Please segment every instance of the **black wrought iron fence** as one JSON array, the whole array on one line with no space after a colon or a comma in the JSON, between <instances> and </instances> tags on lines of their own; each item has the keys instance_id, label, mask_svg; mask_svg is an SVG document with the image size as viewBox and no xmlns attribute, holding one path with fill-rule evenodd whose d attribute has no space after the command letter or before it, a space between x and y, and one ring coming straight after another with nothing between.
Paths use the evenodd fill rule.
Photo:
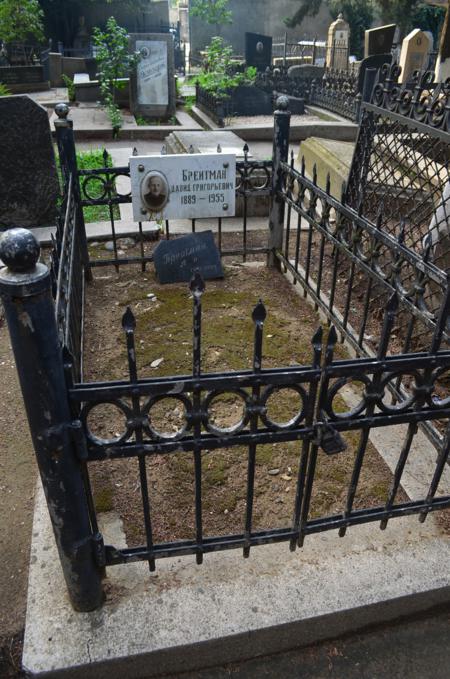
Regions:
<instances>
[{"instance_id":1,"label":"black wrought iron fence","mask_svg":"<svg viewBox=\"0 0 450 679\"><path fill-rule=\"evenodd\" d=\"M357 74L343 70L341 71L328 69L321 80L314 80L311 85L309 92L309 103L331 111L351 120L356 122L358 119L362 96L358 89L358 79Z\"/></svg>"},{"instance_id":2,"label":"black wrought iron fence","mask_svg":"<svg viewBox=\"0 0 450 679\"><path fill-rule=\"evenodd\" d=\"M315 39L294 41L286 35L281 38L275 38L272 47L272 58L274 65L305 64L310 64L314 65L318 63L325 65L327 50L326 42Z\"/></svg>"},{"instance_id":3,"label":"black wrought iron fence","mask_svg":"<svg viewBox=\"0 0 450 679\"><path fill-rule=\"evenodd\" d=\"M362 105L363 113L348 185L339 201L331 196L329 181L324 189L318 187L315 171L312 178L306 177L304 163L298 171L293 163L281 162L280 194L286 208L284 241L279 240L278 256L283 265L336 326L359 355L370 354L380 343L380 321L390 295L397 292L400 304L398 323L391 340L390 353L424 350L429 346L448 284L447 266L443 266L448 248L448 197L446 192L450 177L447 158L449 146L447 96L445 87L430 88L430 80L420 80L429 84L426 92L418 86L413 93L406 85L400 88L393 80L375 89L374 99L378 98L381 87L385 93L390 93L389 106ZM442 429L430 426L426 431L436 446L442 445ZM408 383L398 378L396 388L409 390ZM296 229L295 238L291 238L291 225L294 218ZM403 114L389 110L402 105ZM444 341L449 342L449 330L444 330Z\"/></svg>"},{"instance_id":4,"label":"black wrought iron fence","mask_svg":"<svg viewBox=\"0 0 450 679\"><path fill-rule=\"evenodd\" d=\"M108 205L111 229L110 235L113 246L113 258L90 259L91 267L139 263L143 264L153 261L152 253L145 254L144 246L146 235L146 224L138 222L138 239L140 254L132 258L120 255L119 237L116 230L116 220L114 216L114 206L132 202L131 188L124 193L117 192L117 180L124 177L128 180L130 176L129 166L107 168L106 167L90 170L78 170L81 195L81 206ZM267 254L268 246L252 246L248 240L248 201L269 197L271 193L272 169L272 161L260 161L249 158L249 148L246 143L243 148L243 159L236 162L236 198L240 200L242 205L242 219L235 227L241 239L241 243L232 248L223 246L223 228L226 218L208 219L208 225L215 233L219 250L223 256L242 255L245 260L248 255ZM165 220L159 225L166 240L177 235L171 229L171 220ZM190 231L196 233L197 220L190 219Z\"/></svg>"},{"instance_id":5,"label":"black wrought iron fence","mask_svg":"<svg viewBox=\"0 0 450 679\"><path fill-rule=\"evenodd\" d=\"M56 128L67 186L64 221L58 226L52 275L38 260L39 250L30 232L7 235L0 252L8 268L0 270L0 286L40 470L71 601L78 610L90 610L102 604L101 579L105 566L145 559L152 570L158 558L194 553L199 564L207 552L241 547L246 558L253 546L286 540L293 551L309 534L338 528L341 537L351 525L379 521L383 530L391 518L417 514L422 522L429 512L450 507L448 488L443 482L450 449L450 400L442 379L450 369L449 333L450 293L446 275L429 259L432 246L428 241L423 255L410 246L404 233L394 234L382 227L382 216L374 224L361 208L335 198L288 160L289 118L287 98L277 101L273 161L263 165L245 159L237 166L244 197L253 172L263 170L264 186L256 190L270 193L272 201L269 223L269 263L281 263L332 323L325 340L321 329L312 338L312 358L309 364L265 368L263 340L266 309L260 301L253 310L254 335L252 369L212 373L202 371L202 310L203 282L197 274L192 281L192 373L152 379L138 372L136 360L136 320L128 309L122 322L127 351L128 379L80 382L78 360L82 353L78 322L82 299L82 280L94 264L87 256L82 207L97 201L110 206L132 200L128 194L118 195L115 182L120 175L128 176L128 168L102 168L98 171L77 171L71 126L63 115ZM90 465L134 458L138 469L145 543L132 548L103 545L90 484ZM194 496L193 539L155 541L153 527L155 515L147 468L150 458L169 455L176 459L192 456ZM215 456L221 448L244 450L247 471L243 479L245 503L239 530L214 536L204 532L204 454ZM279 526L255 527L254 516L257 450L262 445L298 442L298 470L290 523ZM388 489L376 505L356 499L362 473L367 467L370 434L376 428L403 425L403 441ZM408 501L399 489L420 426L433 431L437 453L425 491ZM332 513L316 507L314 493L320 468L326 472L335 456L346 455L348 434L354 434L343 510ZM428 112L439 123L439 139L449 128L448 111L440 90L433 94ZM428 344L420 351L398 351L412 327L420 322L427 329ZM92 424L99 409L109 405L116 409L112 435L98 435ZM217 411L229 407L230 399L240 403L241 418L233 425L218 423ZM337 360L334 355L338 334L348 339L361 357ZM341 395L350 381L362 384L356 406L343 411ZM279 417L271 415L270 401L280 401L288 390L297 407ZM86 185L95 178L103 183L104 194L94 199L86 198ZM180 425L167 430L167 413L176 401ZM439 298L439 309L427 308L426 291L429 286ZM373 306L375 288L382 290L386 302L377 311ZM157 407L164 413L163 426L158 426ZM108 263L117 266L126 262L115 256ZM147 258L141 254L136 260L145 266ZM51 285L56 289L56 317Z\"/></svg>"},{"instance_id":6,"label":"black wrought iron fence","mask_svg":"<svg viewBox=\"0 0 450 679\"><path fill-rule=\"evenodd\" d=\"M111 565L146 559L152 571L158 558L195 553L199 564L207 552L241 547L247 558L252 546L288 540L293 551L308 533L339 528L341 536L350 525L370 521L380 521L384 529L391 518L419 512L422 521L428 512L450 506L450 496L435 496L450 448L447 440L438 458L433 479L425 498L409 502L395 502L417 423L433 419L447 418L450 414L450 403L432 396L437 375L450 367L450 351L439 352L450 303L446 300L428 353L394 356L386 356L396 313L397 298L392 296L384 322L377 357L336 361L333 356L337 335L332 328L322 351L322 329L312 337L313 361L306 366L263 369L263 332L266 310L261 302L253 309L254 335L253 368L245 371L224 373L203 373L201 359L203 282L198 275L192 280L193 314L192 375L147 379L138 375L135 347L136 322L129 308L122 321L127 346L129 381L73 384L68 388L73 411L83 424L87 440L86 462L137 458L140 470L143 518L147 537L147 545L131 548L104 547L104 565ZM152 537L151 498L144 459L154 455L193 453L194 462L196 539L155 544ZM241 534L205 537L202 528L202 453L235 446L248 446L248 469L246 481L246 507L242 522L244 529ZM257 445L299 441L301 452L292 523L288 528L253 531L252 521ZM386 502L382 506L354 510L353 504L371 428L407 423L410 427ZM312 491L318 455L338 455L347 449L341 433L356 430L361 432L344 513L312 520L310 516ZM127 426L110 439L101 439L90 429L90 418L106 404L115 405ZM217 426L213 417L214 402L225 395L242 402L242 418L232 427ZM153 422L153 408L165 400L171 409L175 399L182 414L180 427L175 433L157 428ZM297 412L283 422L274 421L269 415L269 400L294 391L299 401ZM387 387L403 370L415 375L414 395L392 405L387 397ZM346 413L339 412L335 404L349 379L362 381L366 389L357 408Z\"/></svg>"},{"instance_id":7,"label":"black wrought iron fence","mask_svg":"<svg viewBox=\"0 0 450 679\"><path fill-rule=\"evenodd\" d=\"M85 274L80 226L77 222L77 213L74 192L74 177L70 174L60 215L57 221L57 228L56 233L52 240L52 248L50 266L53 293L55 300L55 311L58 330L61 345L66 347L70 351L75 379L81 380L83 370L83 345Z\"/></svg>"}]
</instances>

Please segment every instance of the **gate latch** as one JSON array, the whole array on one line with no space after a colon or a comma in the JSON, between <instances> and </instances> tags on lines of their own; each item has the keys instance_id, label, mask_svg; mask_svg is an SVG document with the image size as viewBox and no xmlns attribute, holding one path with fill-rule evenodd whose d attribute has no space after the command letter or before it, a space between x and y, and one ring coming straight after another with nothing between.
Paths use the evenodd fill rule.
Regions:
<instances>
[{"instance_id":1,"label":"gate latch","mask_svg":"<svg viewBox=\"0 0 450 679\"><path fill-rule=\"evenodd\" d=\"M314 435L313 442L321 448L327 455L331 455L343 452L347 449L347 445L338 431L328 422L319 422L314 425Z\"/></svg>"}]
</instances>

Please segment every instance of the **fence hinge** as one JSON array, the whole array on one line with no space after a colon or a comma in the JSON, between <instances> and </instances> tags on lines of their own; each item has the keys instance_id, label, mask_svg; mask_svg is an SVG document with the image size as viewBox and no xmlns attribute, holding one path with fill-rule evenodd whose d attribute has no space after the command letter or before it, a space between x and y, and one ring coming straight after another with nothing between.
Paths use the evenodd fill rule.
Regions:
<instances>
[{"instance_id":1,"label":"fence hinge","mask_svg":"<svg viewBox=\"0 0 450 679\"><path fill-rule=\"evenodd\" d=\"M103 538L102 533L98 532L91 537L93 548L95 561L100 568L105 567L106 563L106 552Z\"/></svg>"},{"instance_id":2,"label":"fence hinge","mask_svg":"<svg viewBox=\"0 0 450 679\"><path fill-rule=\"evenodd\" d=\"M75 420L67 424L67 427L69 430L75 445L76 452L78 459L82 461L87 460L88 456L88 452L86 442L86 437L83 428L82 422L79 420Z\"/></svg>"},{"instance_id":3,"label":"fence hinge","mask_svg":"<svg viewBox=\"0 0 450 679\"><path fill-rule=\"evenodd\" d=\"M106 553L102 534L99 532L88 536L81 541L78 541L74 546L73 550L75 557L78 553L90 548L91 548L93 553L94 559L98 567L103 568L106 564Z\"/></svg>"},{"instance_id":4,"label":"fence hinge","mask_svg":"<svg viewBox=\"0 0 450 679\"><path fill-rule=\"evenodd\" d=\"M314 435L313 442L317 445L328 455L336 454L344 451L347 449L347 445L338 431L328 422L318 422L313 426Z\"/></svg>"}]
</instances>

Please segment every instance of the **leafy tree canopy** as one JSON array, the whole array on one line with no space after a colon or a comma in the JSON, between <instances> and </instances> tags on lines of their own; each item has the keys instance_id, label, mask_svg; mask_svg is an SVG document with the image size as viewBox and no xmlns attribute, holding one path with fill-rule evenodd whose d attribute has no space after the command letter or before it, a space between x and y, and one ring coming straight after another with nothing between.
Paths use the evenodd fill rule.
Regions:
<instances>
[{"instance_id":1,"label":"leafy tree canopy","mask_svg":"<svg viewBox=\"0 0 450 679\"><path fill-rule=\"evenodd\" d=\"M442 8L432 7L419 0L299 0L299 8L292 17L285 19L286 25L292 28L301 24L306 17L317 15L322 5L327 4L333 16L341 10L353 31L360 32L369 27L376 10L384 23L395 23L399 27L401 37L414 27L418 27L424 30L431 30L437 37L438 27L442 22L446 11ZM367 25L369 15L373 16Z\"/></svg>"},{"instance_id":2,"label":"leafy tree canopy","mask_svg":"<svg viewBox=\"0 0 450 679\"><path fill-rule=\"evenodd\" d=\"M6 43L17 41L22 42L32 39L39 41L44 40L43 23L43 12L37 0L0 0L0 39Z\"/></svg>"},{"instance_id":3,"label":"leafy tree canopy","mask_svg":"<svg viewBox=\"0 0 450 679\"><path fill-rule=\"evenodd\" d=\"M111 5L111 11L114 12L114 5L127 5L135 10L148 6L148 0L38 0L44 12L46 26L50 35L53 37L63 41L64 45L71 46L79 28L79 20L86 12L86 6L94 4L107 5Z\"/></svg>"},{"instance_id":4,"label":"leafy tree canopy","mask_svg":"<svg viewBox=\"0 0 450 679\"><path fill-rule=\"evenodd\" d=\"M232 23L232 13L229 7L229 0L192 0L191 7L191 11L192 15L197 17L209 24L218 26Z\"/></svg>"}]
</instances>

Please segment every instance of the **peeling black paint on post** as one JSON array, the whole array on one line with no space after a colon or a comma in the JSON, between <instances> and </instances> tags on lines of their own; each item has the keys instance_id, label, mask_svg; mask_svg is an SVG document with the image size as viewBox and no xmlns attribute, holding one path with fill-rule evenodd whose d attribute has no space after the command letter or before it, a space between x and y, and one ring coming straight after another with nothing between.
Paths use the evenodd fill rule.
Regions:
<instances>
[{"instance_id":1,"label":"peeling black paint on post","mask_svg":"<svg viewBox=\"0 0 450 679\"><path fill-rule=\"evenodd\" d=\"M195 490L195 509L196 531L196 539L198 547L196 553L196 564L201 565L203 561L203 553L202 544L203 540L202 521L202 486L201 482L202 472L201 449L200 441L203 417L201 407L201 388L199 384L195 384L193 392L193 425L195 441L194 452ZM202 295L205 289L205 284L199 272L200 271L196 271L191 281L190 286L193 298L193 378L200 378L201 372L201 326L202 310L201 301Z\"/></svg>"},{"instance_id":2,"label":"peeling black paint on post","mask_svg":"<svg viewBox=\"0 0 450 679\"><path fill-rule=\"evenodd\" d=\"M95 560L93 538L79 460L71 427L72 423L65 382L61 348L58 338L54 305L51 294L51 280L49 270L45 265L38 263L39 247L37 241L31 248L32 233L23 229L15 229L0 241L0 256L8 267L0 271L0 289L32 438L64 575L73 607L80 611L90 611L102 605L101 571ZM16 247L4 246L5 240L16 240ZM35 255L30 260L30 251Z\"/></svg>"},{"instance_id":3,"label":"peeling black paint on post","mask_svg":"<svg viewBox=\"0 0 450 679\"><path fill-rule=\"evenodd\" d=\"M283 184L283 174L281 166L281 162L287 162L288 157L290 122L291 114L288 108L289 101L287 96L282 95L277 99L274 117L273 162L273 182L271 198L271 206L269 220L269 265L280 267L279 262L275 255L274 251L281 250L283 245L283 234L285 207L285 202L281 196L281 192Z\"/></svg>"},{"instance_id":4,"label":"peeling black paint on post","mask_svg":"<svg viewBox=\"0 0 450 679\"><path fill-rule=\"evenodd\" d=\"M60 103L55 106L55 112L59 118L54 122L56 134L56 138L62 173L64 182L67 183L71 174L73 177L73 186L76 208L76 216L86 280L92 280L92 274L90 266L85 224L83 210L81 202L81 194L78 171L74 138L73 125L73 121L67 117L69 112L69 108L65 103Z\"/></svg>"},{"instance_id":5,"label":"peeling black paint on post","mask_svg":"<svg viewBox=\"0 0 450 679\"><path fill-rule=\"evenodd\" d=\"M243 554L244 558L248 558L250 553L252 520L253 516L254 484L255 474L256 452L257 446L256 442L249 443L247 478L247 493L245 527L245 535L246 543L244 547ZM262 366L262 354L263 332L264 323L266 316L266 309L261 299L252 312L252 318L255 327L254 334L253 372L256 374L260 373ZM250 422L250 430L252 434L256 434L258 430L258 419L261 412L261 406L258 405L260 401L261 385L257 383L252 387L252 396Z\"/></svg>"}]
</instances>

